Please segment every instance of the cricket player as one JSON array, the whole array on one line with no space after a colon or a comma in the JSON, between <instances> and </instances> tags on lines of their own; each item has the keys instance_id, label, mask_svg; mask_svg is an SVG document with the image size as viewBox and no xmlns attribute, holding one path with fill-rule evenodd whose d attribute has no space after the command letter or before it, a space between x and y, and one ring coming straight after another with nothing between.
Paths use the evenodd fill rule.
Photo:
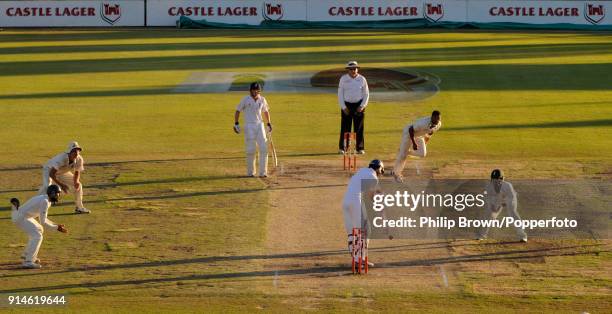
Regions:
<instances>
[{"instance_id":1,"label":"cricket player","mask_svg":"<svg viewBox=\"0 0 612 314\"><path fill-rule=\"evenodd\" d=\"M394 165L393 174L394 177L397 182L403 182L402 172L405 166L406 160L408 156L425 157L427 152L426 145L434 133L440 129L441 125L441 113L435 109L429 117L423 117L418 119L404 128L400 148Z\"/></svg>"},{"instance_id":2,"label":"cricket player","mask_svg":"<svg viewBox=\"0 0 612 314\"><path fill-rule=\"evenodd\" d=\"M250 85L249 95L244 97L237 106L235 113L235 119L234 130L238 135L241 131L239 121L240 113L244 111L244 116L245 124L244 129L246 149L247 173L248 177L255 177L255 157L257 146L259 149L259 177L267 177L267 169L268 155L266 131L265 132L262 116L263 115L267 123L267 131L272 132L268 103L264 97L260 95L261 91L261 87L259 83L255 82Z\"/></svg>"},{"instance_id":3,"label":"cricket player","mask_svg":"<svg viewBox=\"0 0 612 314\"><path fill-rule=\"evenodd\" d=\"M491 174L491 180L485 189L486 195L484 219L495 220L504 208L509 211L509 214L516 220L521 220L517 210L517 195L511 183L504 181L504 175L501 169L494 169ZM527 242L528 240L527 235L523 229L519 227L515 228L521 242ZM477 240L486 240L489 229L488 227L485 227L480 230Z\"/></svg>"},{"instance_id":4,"label":"cricket player","mask_svg":"<svg viewBox=\"0 0 612 314\"><path fill-rule=\"evenodd\" d=\"M24 268L35 269L41 268L40 261L37 257L43 238L43 225L49 228L55 229L60 232L64 233L68 232L64 225L60 224L56 224L47 218L48 210L50 207L58 202L61 192L60 187L56 185L51 185L47 187L47 191L45 195L36 195L21 206L19 200L15 198L11 199L12 209L11 216L13 223L26 233L28 234L29 240L23 255L24 260L23 265Z\"/></svg>"},{"instance_id":5,"label":"cricket player","mask_svg":"<svg viewBox=\"0 0 612 314\"><path fill-rule=\"evenodd\" d=\"M348 235L348 244L349 254L352 254L353 237L352 232L353 228L362 228L365 224L367 218L362 206L362 181L366 180L363 184L367 194L365 198L373 198L375 194L380 192L379 183L378 178L384 174L384 165L382 161L375 159L370 162L368 168L361 168L351 178L344 196L343 203L344 223L345 229ZM373 263L368 262L369 266L373 266Z\"/></svg>"},{"instance_id":6,"label":"cricket player","mask_svg":"<svg viewBox=\"0 0 612 314\"><path fill-rule=\"evenodd\" d=\"M84 161L80 153L82 149L76 141L69 143L65 152L59 154L49 160L43 167L42 185L38 192L39 195L44 195L51 184L57 184L65 194L70 192L74 194L76 207L75 212L79 214L92 212L83 206L83 187L80 181L81 174L84 170Z\"/></svg>"}]
</instances>

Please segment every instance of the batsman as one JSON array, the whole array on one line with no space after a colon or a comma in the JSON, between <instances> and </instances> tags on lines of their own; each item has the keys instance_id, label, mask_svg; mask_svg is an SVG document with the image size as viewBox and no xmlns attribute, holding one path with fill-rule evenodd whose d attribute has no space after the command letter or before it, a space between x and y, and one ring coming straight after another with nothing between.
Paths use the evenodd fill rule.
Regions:
<instances>
[{"instance_id":1,"label":"batsman","mask_svg":"<svg viewBox=\"0 0 612 314\"><path fill-rule=\"evenodd\" d=\"M239 121L240 113L244 111L244 116L245 124L244 129L246 149L247 177L255 177L255 157L258 147L259 151L259 168L258 177L267 177L267 172L268 154L266 133L264 129L263 118L264 116L267 123L267 131L271 133L272 129L268 104L265 98L261 94L261 87L259 83L255 82L250 85L249 95L244 97L237 106L234 117L235 121L234 128L234 132L238 134L241 132Z\"/></svg>"},{"instance_id":2,"label":"batsman","mask_svg":"<svg viewBox=\"0 0 612 314\"><path fill-rule=\"evenodd\" d=\"M348 250L352 257L354 238L352 232L353 228L363 228L367 218L362 205L362 193L366 193L365 198L373 198L375 194L380 192L379 184L379 177L384 174L384 165L382 161L375 159L370 162L368 167L359 169L351 178L344 196L343 204L344 224L346 232L348 235ZM368 262L369 267L375 265L372 263Z\"/></svg>"}]
</instances>

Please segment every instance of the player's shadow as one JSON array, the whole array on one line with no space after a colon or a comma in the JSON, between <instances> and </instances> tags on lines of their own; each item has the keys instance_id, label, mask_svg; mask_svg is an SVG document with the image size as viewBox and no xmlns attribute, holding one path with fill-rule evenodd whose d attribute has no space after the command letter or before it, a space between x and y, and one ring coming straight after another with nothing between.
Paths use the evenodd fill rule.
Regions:
<instances>
[{"instance_id":1,"label":"player's shadow","mask_svg":"<svg viewBox=\"0 0 612 314\"><path fill-rule=\"evenodd\" d=\"M52 285L13 289L2 289L0 293L20 293L81 288L96 288L126 285L138 285L155 283L197 281L207 280L251 278L256 277L271 277L276 276L281 277L301 275L314 275L334 277L350 273L348 265L333 265L291 269L279 269L243 272L229 272L214 274L193 274L179 277L149 278L134 280L116 280L67 284ZM558 256L575 256L601 253L601 250L595 250L575 252L567 251L573 249L582 249L601 245L589 245L534 249L528 250L517 250L449 257L384 263L380 263L373 269L383 269L422 266L432 266L446 264L499 261L510 261ZM136 267L154 267L192 263L211 263L217 261L240 261L256 259L309 257L327 254L346 254L345 250L331 251L291 254L238 256L209 257L193 259L122 265L112 265L64 271L62 272L87 271ZM52 273L34 273L28 275L48 275Z\"/></svg>"},{"instance_id":2,"label":"player's shadow","mask_svg":"<svg viewBox=\"0 0 612 314\"><path fill-rule=\"evenodd\" d=\"M277 259L300 258L309 258L339 255L347 255L347 250L327 250L323 251L294 253L259 255L221 256L205 257L193 259L186 259L139 263L112 265L106 265L89 267L75 268L59 271L39 273L27 273L3 276L3 278L43 275L60 274L84 271L102 271L120 269L127 269L149 267L158 267L189 264L225 262L232 261L266 260ZM369 249L372 252L385 252L383 253L402 251L412 251L445 248L449 247L449 242L445 241L439 241L437 242L426 242L387 246ZM452 246L455 247L469 245L474 245L474 243L460 244L455 243L468 242L474 242L470 240L454 240ZM480 244L476 243L478 245L487 245L484 243ZM70 214L59 214L62 215L72 215ZM503 244L497 242L494 244ZM15 264L6 264L10 266Z\"/></svg>"},{"instance_id":3,"label":"player's shadow","mask_svg":"<svg viewBox=\"0 0 612 314\"><path fill-rule=\"evenodd\" d=\"M569 128L592 127L608 127L612 126L612 119L596 119L594 120L573 121L553 122L539 123L517 124L501 124L477 126L473 126L451 127L445 128L444 131L455 131L474 130L497 129L514 129L537 128Z\"/></svg>"},{"instance_id":4,"label":"player's shadow","mask_svg":"<svg viewBox=\"0 0 612 314\"><path fill-rule=\"evenodd\" d=\"M266 191L285 190L307 189L326 188L345 186L344 184L322 184L318 185L297 186L289 187L266 187L262 188L240 189L216 191L209 191L186 193L176 193L167 195L153 196L135 196L111 198L107 199L88 200L87 204L96 204L109 202L128 201L146 201L170 199L175 199L195 197L224 195L257 193ZM62 206L71 204L73 203L67 201L58 204L57 206ZM10 210L10 207L6 206L7 207L0 207L0 210ZM151 181L142 181L137 184L145 184ZM11 219L5 216L4 218L0 218L0 220ZM151 183L163 183L156 180ZM55 216L59 214L51 214L48 216ZM129 182L124 185L131 185ZM237 179L241 177L233 177Z\"/></svg>"}]
</instances>

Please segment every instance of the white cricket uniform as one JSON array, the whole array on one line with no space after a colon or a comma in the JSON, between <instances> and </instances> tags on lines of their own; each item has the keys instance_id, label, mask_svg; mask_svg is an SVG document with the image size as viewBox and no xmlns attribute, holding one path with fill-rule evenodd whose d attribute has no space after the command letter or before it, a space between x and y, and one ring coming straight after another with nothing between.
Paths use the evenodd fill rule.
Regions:
<instances>
[{"instance_id":1,"label":"white cricket uniform","mask_svg":"<svg viewBox=\"0 0 612 314\"><path fill-rule=\"evenodd\" d=\"M368 105L369 101L369 89L366 78L358 73L354 79L348 74L344 74L340 79L338 89L338 102L341 109L343 110L347 108L345 102L354 103L361 101L360 107L364 108Z\"/></svg>"},{"instance_id":2,"label":"white cricket uniform","mask_svg":"<svg viewBox=\"0 0 612 314\"><path fill-rule=\"evenodd\" d=\"M486 194L485 210L483 218L489 220L495 220L504 208L509 211L510 216L517 220L521 219L517 210L517 195L511 183L504 181L503 180L499 194L495 189L493 181L491 181L487 186L485 190ZM523 229L517 226L516 231L518 236L522 239L526 239L527 235ZM484 238L487 236L489 229L485 227L480 230L479 237Z\"/></svg>"},{"instance_id":3,"label":"white cricket uniform","mask_svg":"<svg viewBox=\"0 0 612 314\"><path fill-rule=\"evenodd\" d=\"M269 110L267 101L261 94L256 101L253 97L249 95L244 97L237 106L236 110L240 112L244 113L244 119L245 123L243 128L245 136L247 167L247 175L251 176L255 175L255 157L257 146L259 149L259 176L267 175L268 150L267 145L267 139L262 116L263 113Z\"/></svg>"},{"instance_id":4,"label":"white cricket uniform","mask_svg":"<svg viewBox=\"0 0 612 314\"><path fill-rule=\"evenodd\" d=\"M439 130L441 126L441 120L436 125L432 125L430 116L421 118L408 125L406 125L403 131L402 139L399 151L395 162L393 172L399 175L402 173L408 156L425 157L427 152L425 138L430 136L435 132ZM414 138L417 145L417 151L413 150L412 143L410 136L410 127L412 127L414 131Z\"/></svg>"},{"instance_id":5,"label":"white cricket uniform","mask_svg":"<svg viewBox=\"0 0 612 314\"><path fill-rule=\"evenodd\" d=\"M57 229L57 225L47 218L48 209L51 205L47 195L37 195L29 200L17 210L13 209L11 214L12 220L19 228L28 234L29 240L24 252L25 260L27 262L35 262L43 239L43 225L49 228ZM37 217L39 221L36 220Z\"/></svg>"},{"instance_id":6,"label":"white cricket uniform","mask_svg":"<svg viewBox=\"0 0 612 314\"><path fill-rule=\"evenodd\" d=\"M375 170L370 168L361 168L351 178L344 196L343 202L344 224L347 234L352 234L352 228L361 228L363 223L367 218L366 214L362 206L361 198L362 196L362 180L368 180L363 182L365 191L375 191L378 186L378 179Z\"/></svg>"},{"instance_id":7,"label":"white cricket uniform","mask_svg":"<svg viewBox=\"0 0 612 314\"><path fill-rule=\"evenodd\" d=\"M42 185L38 192L41 195L46 195L47 187L53 183L49 175L50 171L52 168L56 169L56 178L62 183L68 186L68 192L74 193L76 208L84 208L82 200L83 198L83 188L82 183L78 190L74 188L74 174L77 170L81 174L84 170L84 161L81 155L79 154L72 163L70 163L68 153L60 153L48 161L43 168Z\"/></svg>"}]
</instances>

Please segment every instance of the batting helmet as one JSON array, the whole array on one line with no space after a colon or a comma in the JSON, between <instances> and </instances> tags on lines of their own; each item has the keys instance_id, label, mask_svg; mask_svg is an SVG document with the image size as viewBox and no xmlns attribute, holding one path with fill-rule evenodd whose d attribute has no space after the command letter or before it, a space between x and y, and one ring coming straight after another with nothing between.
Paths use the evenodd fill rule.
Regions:
<instances>
[{"instance_id":1,"label":"batting helmet","mask_svg":"<svg viewBox=\"0 0 612 314\"><path fill-rule=\"evenodd\" d=\"M498 169L494 169L491 173L491 179L504 179L504 175L502 170Z\"/></svg>"},{"instance_id":2,"label":"batting helmet","mask_svg":"<svg viewBox=\"0 0 612 314\"><path fill-rule=\"evenodd\" d=\"M20 203L19 199L15 198L11 198L10 203L12 204L18 209L20 205Z\"/></svg>"},{"instance_id":3,"label":"batting helmet","mask_svg":"<svg viewBox=\"0 0 612 314\"><path fill-rule=\"evenodd\" d=\"M377 159L375 159L370 162L368 167L375 170L379 170L380 168L380 173L383 174L384 174L384 165L382 161Z\"/></svg>"},{"instance_id":4,"label":"batting helmet","mask_svg":"<svg viewBox=\"0 0 612 314\"><path fill-rule=\"evenodd\" d=\"M258 82L254 82L250 84L250 90L261 90L261 87L259 83Z\"/></svg>"}]
</instances>

